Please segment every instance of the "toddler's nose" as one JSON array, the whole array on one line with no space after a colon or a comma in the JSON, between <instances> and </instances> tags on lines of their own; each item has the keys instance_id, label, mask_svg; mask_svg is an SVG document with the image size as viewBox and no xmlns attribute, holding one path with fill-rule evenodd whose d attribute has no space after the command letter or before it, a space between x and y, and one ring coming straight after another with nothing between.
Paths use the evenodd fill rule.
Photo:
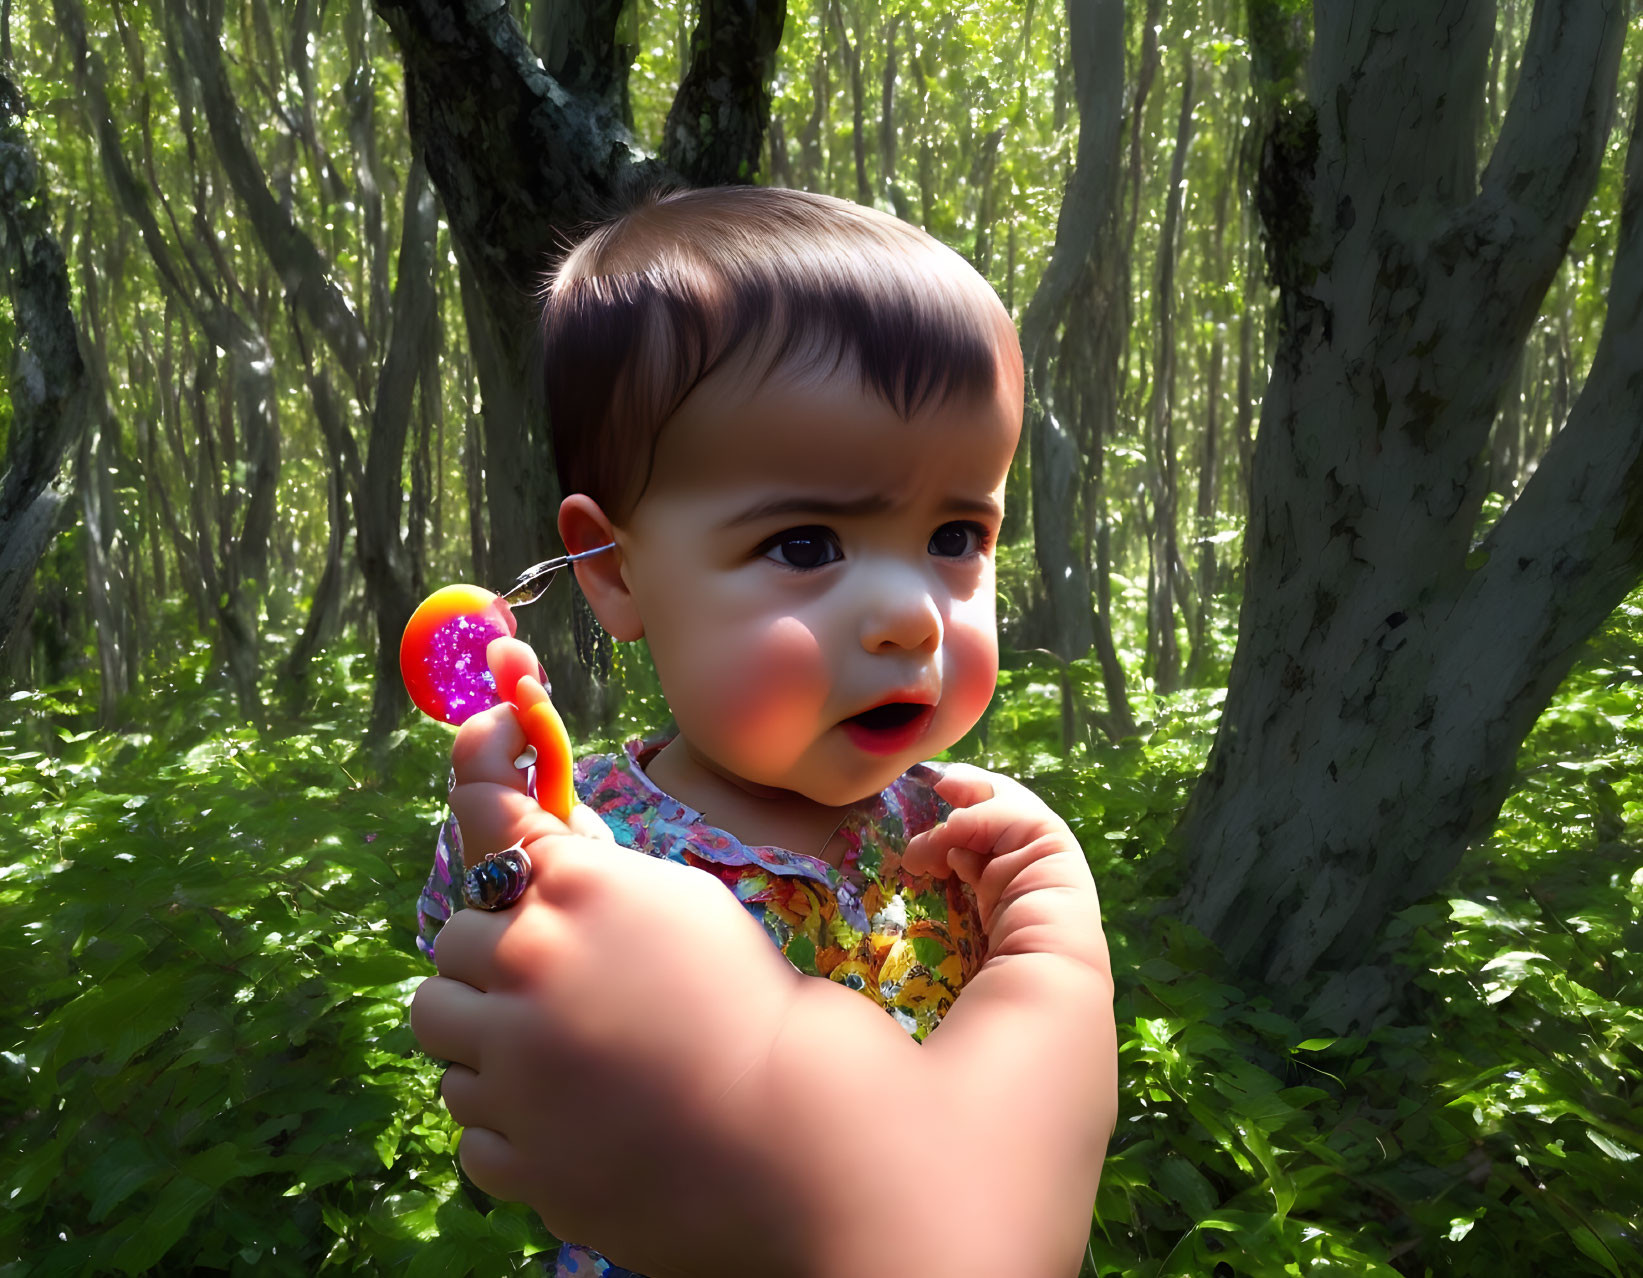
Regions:
<instances>
[{"instance_id":1,"label":"toddler's nose","mask_svg":"<svg viewBox=\"0 0 1643 1278\"><path fill-rule=\"evenodd\" d=\"M928 584L914 571L875 573L875 580L863 603L861 635L864 649L874 653L894 650L934 652L940 648L943 635L942 616Z\"/></svg>"}]
</instances>

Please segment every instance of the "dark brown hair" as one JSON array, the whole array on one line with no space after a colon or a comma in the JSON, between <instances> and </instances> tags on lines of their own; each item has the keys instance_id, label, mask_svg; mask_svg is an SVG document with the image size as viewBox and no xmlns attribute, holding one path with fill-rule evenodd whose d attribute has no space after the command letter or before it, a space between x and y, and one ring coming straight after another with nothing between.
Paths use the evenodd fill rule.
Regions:
<instances>
[{"instance_id":1,"label":"dark brown hair","mask_svg":"<svg viewBox=\"0 0 1643 1278\"><path fill-rule=\"evenodd\" d=\"M1020 368L1019 345L1012 322L989 285L957 254L924 232L885 213L831 197L787 189L740 186L657 193L585 235L544 282L541 356L547 407L562 491L588 493L618 522L627 516L647 486L657 437L692 389L711 373L745 352L756 381L779 369L820 370L851 363L862 381L906 420L928 404L995 393L999 355Z\"/></svg>"}]
</instances>

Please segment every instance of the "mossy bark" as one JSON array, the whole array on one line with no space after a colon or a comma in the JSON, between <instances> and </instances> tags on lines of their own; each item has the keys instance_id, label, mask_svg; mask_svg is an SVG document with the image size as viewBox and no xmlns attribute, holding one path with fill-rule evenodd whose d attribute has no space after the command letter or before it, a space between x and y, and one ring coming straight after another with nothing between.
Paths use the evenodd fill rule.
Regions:
<instances>
[{"instance_id":1,"label":"mossy bark","mask_svg":"<svg viewBox=\"0 0 1643 1278\"><path fill-rule=\"evenodd\" d=\"M36 568L56 529L58 510L67 495L59 477L67 451L77 443L89 420L91 378L81 356L65 258L52 229L41 167L22 125L28 111L19 88L0 70L0 266L4 271L15 333L7 374L13 412L0 483L0 653L20 641L30 609L25 609Z\"/></svg>"},{"instance_id":2,"label":"mossy bark","mask_svg":"<svg viewBox=\"0 0 1643 1278\"><path fill-rule=\"evenodd\" d=\"M1494 9L1482 0L1318 4L1309 110L1268 146L1263 181L1272 266L1281 290L1281 333L1257 440L1239 644L1217 741L1176 838L1187 865L1180 912L1219 944L1234 969L1276 988L1308 984L1313 1010L1340 1023L1372 1017L1386 991L1369 970L1378 933L1393 912L1439 888L1495 818L1513 777L1514 754L1590 634L1643 575L1643 144L1634 130L1606 326L1588 381L1531 482L1480 542L1474 540L1488 481L1488 446L1504 389L1592 189L1613 114L1626 6L1589 0L1557 0L1538 6L1519 82L1494 152L1479 179L1473 153Z\"/></svg>"}]
</instances>

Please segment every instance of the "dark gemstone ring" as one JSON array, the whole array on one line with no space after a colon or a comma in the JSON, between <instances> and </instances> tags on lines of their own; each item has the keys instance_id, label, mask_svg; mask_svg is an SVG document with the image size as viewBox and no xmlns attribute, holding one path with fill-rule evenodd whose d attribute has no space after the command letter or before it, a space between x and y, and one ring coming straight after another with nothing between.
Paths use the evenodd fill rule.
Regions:
<instances>
[{"instance_id":1,"label":"dark gemstone ring","mask_svg":"<svg viewBox=\"0 0 1643 1278\"><path fill-rule=\"evenodd\" d=\"M506 849L486 855L482 861L466 872L463 879L463 896L469 906L490 911L503 909L515 903L523 894L531 873L531 860L520 843Z\"/></svg>"}]
</instances>

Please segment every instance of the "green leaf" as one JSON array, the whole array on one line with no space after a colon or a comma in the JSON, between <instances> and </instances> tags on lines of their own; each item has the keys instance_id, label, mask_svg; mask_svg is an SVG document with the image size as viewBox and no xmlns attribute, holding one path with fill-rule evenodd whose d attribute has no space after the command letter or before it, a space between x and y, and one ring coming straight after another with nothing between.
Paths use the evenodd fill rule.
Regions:
<instances>
[{"instance_id":1,"label":"green leaf","mask_svg":"<svg viewBox=\"0 0 1643 1278\"><path fill-rule=\"evenodd\" d=\"M1180 1204L1190 1218L1196 1221L1208 1217L1217 1205L1219 1198L1210 1183L1196 1167L1179 1156L1171 1155L1158 1164L1153 1174L1160 1189L1173 1201Z\"/></svg>"},{"instance_id":2,"label":"green leaf","mask_svg":"<svg viewBox=\"0 0 1643 1278\"><path fill-rule=\"evenodd\" d=\"M89 1222L98 1223L130 1195L170 1169L170 1164L150 1154L136 1139L126 1138L111 1145L92 1165L85 1178L85 1188L90 1191Z\"/></svg>"},{"instance_id":3,"label":"green leaf","mask_svg":"<svg viewBox=\"0 0 1643 1278\"><path fill-rule=\"evenodd\" d=\"M1616 1278L1626 1278L1609 1248L1586 1225L1576 1225L1570 1229L1570 1236L1582 1253L1599 1264Z\"/></svg>"},{"instance_id":4,"label":"green leaf","mask_svg":"<svg viewBox=\"0 0 1643 1278\"><path fill-rule=\"evenodd\" d=\"M140 1215L129 1218L117 1232L126 1236L113 1256L113 1265L127 1274L137 1274L152 1268L181 1237L199 1211L213 1200L215 1188L189 1175L178 1175L164 1187L152 1207Z\"/></svg>"}]
</instances>

